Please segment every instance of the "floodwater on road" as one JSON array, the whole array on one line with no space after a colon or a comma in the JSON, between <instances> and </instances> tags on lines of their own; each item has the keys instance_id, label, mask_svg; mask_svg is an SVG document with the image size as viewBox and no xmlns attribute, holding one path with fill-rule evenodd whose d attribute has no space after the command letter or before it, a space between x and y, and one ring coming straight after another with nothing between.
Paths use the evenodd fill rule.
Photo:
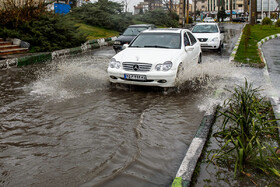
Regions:
<instances>
[{"instance_id":1,"label":"floodwater on road","mask_svg":"<svg viewBox=\"0 0 280 187\"><path fill-rule=\"evenodd\" d=\"M233 87L234 84L243 83L245 77L259 85L264 85L259 78L263 71L246 68L240 68L228 63L228 58L239 35L242 25L235 25L225 25L227 37L225 48L221 54L205 51L202 63L185 73L185 81L179 92L164 92L160 89L140 87L115 87L110 85L107 77L106 70L109 60L114 54L112 48L108 47L95 52L62 59L44 64L0 71L0 172L0 186L169 186L174 178L184 156L205 112L212 103L222 102L225 94L213 99L213 90Z\"/></svg>"}]
</instances>

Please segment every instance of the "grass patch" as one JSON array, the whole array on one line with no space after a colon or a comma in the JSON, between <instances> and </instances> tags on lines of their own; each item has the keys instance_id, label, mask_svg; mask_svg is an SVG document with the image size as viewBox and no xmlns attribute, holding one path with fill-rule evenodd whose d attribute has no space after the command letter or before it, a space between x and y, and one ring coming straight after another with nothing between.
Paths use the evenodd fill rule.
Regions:
<instances>
[{"instance_id":1,"label":"grass patch","mask_svg":"<svg viewBox=\"0 0 280 187\"><path fill-rule=\"evenodd\" d=\"M84 24L85 23L77 23L76 26L79 26L79 31L84 34L87 35L87 40L90 40L102 38L107 38L120 35L119 34L119 32L106 29L98 27L96 27Z\"/></svg>"},{"instance_id":2,"label":"grass patch","mask_svg":"<svg viewBox=\"0 0 280 187\"><path fill-rule=\"evenodd\" d=\"M276 27L272 25L257 25L251 26L247 24L244 29L244 31L235 57L235 61L259 67L264 67L264 64L260 58L258 49L257 44L259 41L268 36L273 35L280 33L280 27Z\"/></svg>"}]
</instances>

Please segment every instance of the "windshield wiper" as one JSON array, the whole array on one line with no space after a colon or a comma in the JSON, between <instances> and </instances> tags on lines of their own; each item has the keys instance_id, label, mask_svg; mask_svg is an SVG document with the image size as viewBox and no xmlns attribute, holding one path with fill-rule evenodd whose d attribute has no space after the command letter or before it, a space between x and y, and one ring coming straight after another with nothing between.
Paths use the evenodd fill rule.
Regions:
<instances>
[{"instance_id":1,"label":"windshield wiper","mask_svg":"<svg viewBox=\"0 0 280 187\"><path fill-rule=\"evenodd\" d=\"M170 48L165 46L151 45L147 45L143 47L148 47L161 48Z\"/></svg>"}]
</instances>

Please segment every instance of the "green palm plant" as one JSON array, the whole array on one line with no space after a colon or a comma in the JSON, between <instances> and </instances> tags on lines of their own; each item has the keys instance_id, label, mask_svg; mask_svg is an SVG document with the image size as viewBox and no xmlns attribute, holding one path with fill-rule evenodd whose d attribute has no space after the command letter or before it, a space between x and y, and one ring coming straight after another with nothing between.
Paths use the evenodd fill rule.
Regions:
<instances>
[{"instance_id":1,"label":"green palm plant","mask_svg":"<svg viewBox=\"0 0 280 187\"><path fill-rule=\"evenodd\" d=\"M213 135L219 143L221 148L212 156L212 161L216 159L225 160L230 163L234 162L234 173L236 177L237 170L243 172L245 166L249 165L257 168L261 170L266 174L271 173L279 177L280 161L279 155L275 154L275 151L279 144L279 136L272 109L270 103L263 97L261 97L259 88L253 88L253 85L245 80L245 84L244 87L238 85L233 91L227 90L231 93L231 97L225 101L222 109L217 111L219 112L218 117L223 117L222 126L221 130L217 132Z\"/></svg>"}]
</instances>

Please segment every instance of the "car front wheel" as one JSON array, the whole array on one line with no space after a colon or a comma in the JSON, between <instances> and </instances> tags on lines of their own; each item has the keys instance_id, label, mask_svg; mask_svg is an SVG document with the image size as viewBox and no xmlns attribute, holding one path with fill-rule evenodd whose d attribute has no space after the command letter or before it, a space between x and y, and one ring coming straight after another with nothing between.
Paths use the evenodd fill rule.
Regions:
<instances>
[{"instance_id":1,"label":"car front wheel","mask_svg":"<svg viewBox=\"0 0 280 187\"><path fill-rule=\"evenodd\" d=\"M202 54L200 52L198 59L198 64L201 64L202 62Z\"/></svg>"},{"instance_id":2,"label":"car front wheel","mask_svg":"<svg viewBox=\"0 0 280 187\"><path fill-rule=\"evenodd\" d=\"M180 63L177 69L176 79L175 80L176 86L179 86L182 80L184 71L184 67L183 67L182 63Z\"/></svg>"}]
</instances>

